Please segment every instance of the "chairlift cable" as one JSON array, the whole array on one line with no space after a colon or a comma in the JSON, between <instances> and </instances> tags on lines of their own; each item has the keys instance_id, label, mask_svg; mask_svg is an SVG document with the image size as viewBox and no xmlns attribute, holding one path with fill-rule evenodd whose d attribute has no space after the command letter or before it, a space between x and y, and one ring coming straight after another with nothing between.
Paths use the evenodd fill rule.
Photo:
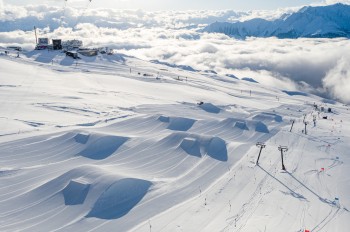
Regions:
<instances>
[{"instance_id":1,"label":"chairlift cable","mask_svg":"<svg viewBox=\"0 0 350 232\"><path fill-rule=\"evenodd\" d=\"M60 20L60 27L62 27L63 19L64 21L67 6L67 1L69 0L64 0L63 13Z\"/></svg>"},{"instance_id":2,"label":"chairlift cable","mask_svg":"<svg viewBox=\"0 0 350 232\"><path fill-rule=\"evenodd\" d=\"M79 23L81 19L85 14L89 7L92 1L93 0L88 0L88 2L86 6L83 10L82 14L81 15L77 17L77 20L75 24L72 28L73 31Z\"/></svg>"}]
</instances>

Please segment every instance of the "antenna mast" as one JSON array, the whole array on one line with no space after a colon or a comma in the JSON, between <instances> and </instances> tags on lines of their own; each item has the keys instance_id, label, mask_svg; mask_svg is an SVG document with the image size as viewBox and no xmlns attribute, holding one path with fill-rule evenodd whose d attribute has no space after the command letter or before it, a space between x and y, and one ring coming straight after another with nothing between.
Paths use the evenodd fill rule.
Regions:
<instances>
[{"instance_id":1,"label":"antenna mast","mask_svg":"<svg viewBox=\"0 0 350 232\"><path fill-rule=\"evenodd\" d=\"M38 44L38 40L37 35L36 26L34 26L35 37L36 39L36 44Z\"/></svg>"}]
</instances>

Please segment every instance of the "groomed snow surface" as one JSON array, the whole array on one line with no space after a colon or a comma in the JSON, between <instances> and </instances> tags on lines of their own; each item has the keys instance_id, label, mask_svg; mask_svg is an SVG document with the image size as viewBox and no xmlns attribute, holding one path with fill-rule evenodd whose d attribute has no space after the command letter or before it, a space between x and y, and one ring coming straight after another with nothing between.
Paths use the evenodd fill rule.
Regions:
<instances>
[{"instance_id":1,"label":"groomed snow surface","mask_svg":"<svg viewBox=\"0 0 350 232\"><path fill-rule=\"evenodd\" d=\"M190 231L244 231L248 232L267 231L350 231L350 153L350 113L347 106L338 103L330 104L318 97L309 94L270 88L258 83L205 73L185 71L118 55L104 56L74 60L59 52L33 51L16 57L15 53L0 56L0 231ZM290 149L283 154L286 171L281 171L281 154L277 148L281 145ZM256 161L260 149L254 145L258 142L266 143L257 166ZM314 110L314 103L327 109L331 107L332 113ZM307 134L303 133L303 119L307 122ZM296 120L291 132L291 120ZM317 119L314 126L313 117Z\"/></svg>"}]
</instances>

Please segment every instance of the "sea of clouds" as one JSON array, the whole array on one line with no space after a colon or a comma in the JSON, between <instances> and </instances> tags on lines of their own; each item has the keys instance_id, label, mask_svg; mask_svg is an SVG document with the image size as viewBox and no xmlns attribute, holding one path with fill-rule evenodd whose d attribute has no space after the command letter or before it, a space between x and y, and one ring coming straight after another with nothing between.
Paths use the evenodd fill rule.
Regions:
<instances>
[{"instance_id":1,"label":"sea of clouds","mask_svg":"<svg viewBox=\"0 0 350 232\"><path fill-rule=\"evenodd\" d=\"M74 39L82 39L86 46L95 47L107 46L115 49L119 52L147 60L157 60L179 65L187 65L197 70L213 70L220 74L233 74L239 77L251 77L264 84L281 88L304 91L350 103L350 41L344 38L332 39L288 39L266 38L249 38L245 40L237 40L221 34L210 34L201 32L201 28L216 21L240 21L257 17L268 19L274 19L297 10L299 8L282 9L274 11L264 11L236 12L231 10L223 11L175 11L147 12L140 10L93 9L64 7L54 7L45 5L33 6L21 6L3 5L0 0L0 46L17 45L27 49L33 49L35 45L33 27L37 26L40 36L51 38Z\"/></svg>"}]
</instances>

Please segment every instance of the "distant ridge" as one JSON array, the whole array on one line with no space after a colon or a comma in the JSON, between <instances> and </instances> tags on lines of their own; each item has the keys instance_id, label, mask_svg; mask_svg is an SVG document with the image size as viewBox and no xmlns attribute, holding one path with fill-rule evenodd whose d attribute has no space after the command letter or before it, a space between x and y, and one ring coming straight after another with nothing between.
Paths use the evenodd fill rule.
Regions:
<instances>
[{"instance_id":1,"label":"distant ridge","mask_svg":"<svg viewBox=\"0 0 350 232\"><path fill-rule=\"evenodd\" d=\"M242 22L229 23L227 22L216 22L206 27L204 31L211 33L222 33L236 38L243 39L247 37L266 37L289 38L330 38L345 37L350 38L350 5L347 5L338 3L333 5L312 7L310 6L301 8L299 11L287 16L285 15L280 18L273 21L269 21L264 19L258 18Z\"/></svg>"}]
</instances>

